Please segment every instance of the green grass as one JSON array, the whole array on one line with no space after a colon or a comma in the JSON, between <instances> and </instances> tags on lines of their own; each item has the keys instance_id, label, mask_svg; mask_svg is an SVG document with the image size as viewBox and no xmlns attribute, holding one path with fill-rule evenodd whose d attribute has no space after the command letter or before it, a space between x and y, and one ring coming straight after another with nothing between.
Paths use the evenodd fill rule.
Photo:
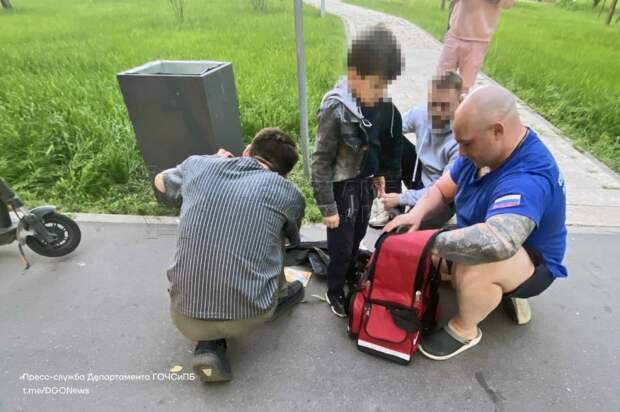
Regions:
<instances>
[{"instance_id":1,"label":"green grass","mask_svg":"<svg viewBox=\"0 0 620 412\"><path fill-rule=\"evenodd\" d=\"M29 204L51 203L69 211L148 214L168 214L172 212L155 203L115 76L119 72L155 59L231 60L234 68L244 136L247 142L262 126L277 126L299 138L296 69L292 1L270 0L266 11L256 12L249 0L186 0L185 21L178 22L166 0L14 0L14 12L0 11L0 60L3 68L0 72L0 173ZM343 26L336 17L319 18L316 9L306 8L305 14L306 54L308 69L309 105L312 114L318 106L321 97L344 69L345 42ZM309 205L306 218L315 222L319 217L300 163L291 177L302 189ZM315 118L311 115L311 129L315 128Z\"/></svg>"},{"instance_id":2,"label":"green grass","mask_svg":"<svg viewBox=\"0 0 620 412\"><path fill-rule=\"evenodd\" d=\"M580 147L591 152L616 171L620 171L620 46L620 23L609 27L603 24L603 16L597 17L598 11L591 8L589 1L563 2L563 6L522 0L517 2L515 7L503 13L484 65L483 71L508 88L573 138ZM440 11L440 0L349 0L353 3L404 17L423 28L436 37L441 38L446 30L448 11Z\"/></svg>"}]
</instances>

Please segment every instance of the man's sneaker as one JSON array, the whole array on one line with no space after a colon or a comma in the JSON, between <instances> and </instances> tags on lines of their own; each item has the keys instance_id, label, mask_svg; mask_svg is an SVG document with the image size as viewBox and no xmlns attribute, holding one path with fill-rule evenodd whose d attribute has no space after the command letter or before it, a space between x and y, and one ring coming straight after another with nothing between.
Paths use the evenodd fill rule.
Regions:
<instances>
[{"instance_id":1,"label":"man's sneaker","mask_svg":"<svg viewBox=\"0 0 620 412\"><path fill-rule=\"evenodd\" d=\"M345 306L345 297L343 292L335 293L327 292L325 296L327 302L330 306L332 312L337 316L343 318L347 317Z\"/></svg>"},{"instance_id":2,"label":"man's sneaker","mask_svg":"<svg viewBox=\"0 0 620 412\"><path fill-rule=\"evenodd\" d=\"M418 348L423 355L434 360L447 360L471 348L479 343L483 334L479 329L476 337L472 339L468 339L458 336L447 324L444 328L428 336L422 338Z\"/></svg>"},{"instance_id":3,"label":"man's sneaker","mask_svg":"<svg viewBox=\"0 0 620 412\"><path fill-rule=\"evenodd\" d=\"M226 341L224 339L209 341L199 341L194 352L193 369L197 376L204 382L219 382L230 381L232 378L232 372L226 354Z\"/></svg>"},{"instance_id":4,"label":"man's sneaker","mask_svg":"<svg viewBox=\"0 0 620 412\"><path fill-rule=\"evenodd\" d=\"M285 297L279 297L276 309L270 321L277 319L279 316L288 311L303 300L305 293L303 285L300 281L294 281L287 285L287 293Z\"/></svg>"},{"instance_id":5,"label":"man's sneaker","mask_svg":"<svg viewBox=\"0 0 620 412\"><path fill-rule=\"evenodd\" d=\"M532 317L531 310L529 303L527 299L519 298L503 298L502 302L504 310L515 323L519 325L523 325L529 323Z\"/></svg>"},{"instance_id":6,"label":"man's sneaker","mask_svg":"<svg viewBox=\"0 0 620 412\"><path fill-rule=\"evenodd\" d=\"M385 226L389 221L391 217L388 211L384 207L382 202L378 199L374 199L373 202L370 215L369 225L374 228L381 228Z\"/></svg>"}]
</instances>

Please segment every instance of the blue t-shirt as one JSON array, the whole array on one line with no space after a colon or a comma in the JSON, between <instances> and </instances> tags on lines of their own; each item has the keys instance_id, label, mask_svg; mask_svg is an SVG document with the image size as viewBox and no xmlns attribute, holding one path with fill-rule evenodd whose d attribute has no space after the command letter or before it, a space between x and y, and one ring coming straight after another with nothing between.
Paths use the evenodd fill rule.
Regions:
<instances>
[{"instance_id":1,"label":"blue t-shirt","mask_svg":"<svg viewBox=\"0 0 620 412\"><path fill-rule=\"evenodd\" d=\"M455 201L456 205L457 222L460 228L484 222L492 216L505 213L524 215L536 222L536 227L524 243L542 252L549 271L556 277L567 277L567 270L562 264L566 248L566 240L567 232L565 224L566 202L564 180L555 160L550 152L540 139L535 131L529 129L526 137L520 146L499 167L480 178L476 177L478 169L468 158L461 156L457 159L450 172L451 177L458 187Z\"/></svg>"}]
</instances>

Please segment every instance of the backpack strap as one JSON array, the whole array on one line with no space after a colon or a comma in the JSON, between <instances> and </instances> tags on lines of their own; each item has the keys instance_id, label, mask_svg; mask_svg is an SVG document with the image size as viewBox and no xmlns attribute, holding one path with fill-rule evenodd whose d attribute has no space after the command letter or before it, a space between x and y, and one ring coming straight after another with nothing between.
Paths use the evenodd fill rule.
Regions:
<instances>
[{"instance_id":1,"label":"backpack strap","mask_svg":"<svg viewBox=\"0 0 620 412\"><path fill-rule=\"evenodd\" d=\"M392 317L394 323L402 329L410 333L416 332L424 329L423 322L418 319L415 312L415 309L408 309L392 307L387 307Z\"/></svg>"},{"instance_id":2,"label":"backpack strap","mask_svg":"<svg viewBox=\"0 0 620 412\"><path fill-rule=\"evenodd\" d=\"M424 280L424 273L426 260L428 259L435 239L439 234L446 230L442 229L438 230L430 236L421 253L415 279L414 286L414 290L411 292L414 297L416 291L421 290L422 284Z\"/></svg>"},{"instance_id":3,"label":"backpack strap","mask_svg":"<svg viewBox=\"0 0 620 412\"><path fill-rule=\"evenodd\" d=\"M428 305L422 319L422 328L423 333L429 332L435 327L437 322L436 315L439 302L439 289L441 278L440 268L443 261L441 258L437 267L433 269L430 281L430 297Z\"/></svg>"},{"instance_id":4,"label":"backpack strap","mask_svg":"<svg viewBox=\"0 0 620 412\"><path fill-rule=\"evenodd\" d=\"M440 257L437 267L432 268L430 280L430 301L422 319L422 329L423 333L430 332L435 327L437 322L436 315L439 302L439 288L441 280L441 274L440 269L444 259ZM454 227L444 227L436 232L429 240L425 248L425 252L429 253L436 238L439 234L454 229ZM416 277L416 284L419 278L420 277Z\"/></svg>"}]
</instances>

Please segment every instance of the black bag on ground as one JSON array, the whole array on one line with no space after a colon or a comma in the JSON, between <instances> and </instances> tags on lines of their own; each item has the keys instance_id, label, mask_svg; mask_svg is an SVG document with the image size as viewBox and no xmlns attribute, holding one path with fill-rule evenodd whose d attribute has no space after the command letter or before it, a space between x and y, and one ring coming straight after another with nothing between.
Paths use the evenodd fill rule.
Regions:
<instances>
[{"instance_id":1,"label":"black bag on ground","mask_svg":"<svg viewBox=\"0 0 620 412\"><path fill-rule=\"evenodd\" d=\"M310 267L314 275L315 275L321 279L326 279L327 275L327 267L329 263L329 257L327 253L327 241L315 241L313 242L300 242L299 244L287 246L285 249L285 259L284 266L305 266Z\"/></svg>"}]
</instances>

